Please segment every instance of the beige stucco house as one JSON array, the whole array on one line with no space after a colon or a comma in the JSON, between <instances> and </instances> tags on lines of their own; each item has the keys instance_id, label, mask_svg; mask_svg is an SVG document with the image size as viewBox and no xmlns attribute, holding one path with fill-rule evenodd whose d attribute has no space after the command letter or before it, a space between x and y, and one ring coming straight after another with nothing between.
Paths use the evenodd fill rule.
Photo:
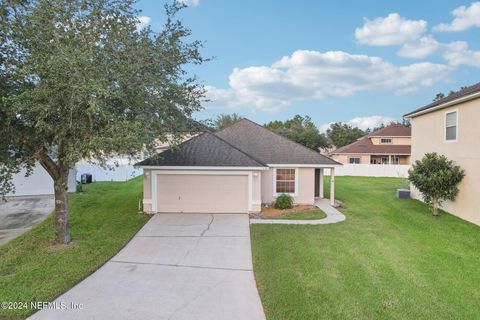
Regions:
<instances>
[{"instance_id":1,"label":"beige stucco house","mask_svg":"<svg viewBox=\"0 0 480 320\"><path fill-rule=\"evenodd\" d=\"M465 170L466 175L459 186L460 192L455 202L447 202L443 205L445 210L464 219L480 225L480 130L480 83L473 85L407 114L404 116L411 119L412 127L412 161L421 159L425 153L434 152L445 155ZM420 199L421 195L414 189L411 194L416 198Z\"/></svg>"},{"instance_id":2,"label":"beige stucco house","mask_svg":"<svg viewBox=\"0 0 480 320\"><path fill-rule=\"evenodd\" d=\"M332 159L344 164L410 164L411 146L411 128L401 125L394 124L375 131L367 135L348 145L339 148L331 152Z\"/></svg>"},{"instance_id":3,"label":"beige stucco house","mask_svg":"<svg viewBox=\"0 0 480 320\"><path fill-rule=\"evenodd\" d=\"M314 204L315 197L323 197L323 168L331 169L330 202L334 202L334 169L342 164L281 136L247 119L243 119L218 132L206 132L194 137L178 146L137 164L144 169L144 208L145 212L229 213L260 212L262 204L270 204L281 193L291 194L296 204Z\"/></svg>"}]
</instances>

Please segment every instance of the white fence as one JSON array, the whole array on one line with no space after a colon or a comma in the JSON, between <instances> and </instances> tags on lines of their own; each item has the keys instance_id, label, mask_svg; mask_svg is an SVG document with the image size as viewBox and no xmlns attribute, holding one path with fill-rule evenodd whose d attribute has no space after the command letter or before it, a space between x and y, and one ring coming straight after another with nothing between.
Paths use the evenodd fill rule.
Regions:
<instances>
[{"instance_id":1,"label":"white fence","mask_svg":"<svg viewBox=\"0 0 480 320\"><path fill-rule=\"evenodd\" d=\"M77 164L76 168L77 170L77 180L80 181L82 173L87 173L92 174L93 181L127 181L143 173L142 169L137 169L132 166L134 165L119 165L118 167L108 168L102 168L101 166L89 164Z\"/></svg>"},{"instance_id":2,"label":"white fence","mask_svg":"<svg viewBox=\"0 0 480 320\"><path fill-rule=\"evenodd\" d=\"M7 196L22 196L45 195L54 195L54 189L53 180L47 172L41 165L37 165L30 176L25 177L25 170L23 170L17 174L13 176L12 181L15 186L15 193L8 193ZM76 172L74 169L69 172L68 187L68 192L76 192L76 182L75 178Z\"/></svg>"},{"instance_id":3,"label":"white fence","mask_svg":"<svg viewBox=\"0 0 480 320\"><path fill-rule=\"evenodd\" d=\"M411 166L409 165L398 165L376 164L344 164L343 166L335 168L335 176L362 176L381 177L385 177L408 178L408 171ZM330 170L326 168L325 173L326 175L330 175Z\"/></svg>"},{"instance_id":4,"label":"white fence","mask_svg":"<svg viewBox=\"0 0 480 320\"><path fill-rule=\"evenodd\" d=\"M103 167L97 164L84 161L79 162L76 166L77 172L77 181L81 181L81 175L85 173L92 174L93 181L127 181L143 173L142 169L134 167L129 159L120 157L112 158L107 162L107 167Z\"/></svg>"}]
</instances>

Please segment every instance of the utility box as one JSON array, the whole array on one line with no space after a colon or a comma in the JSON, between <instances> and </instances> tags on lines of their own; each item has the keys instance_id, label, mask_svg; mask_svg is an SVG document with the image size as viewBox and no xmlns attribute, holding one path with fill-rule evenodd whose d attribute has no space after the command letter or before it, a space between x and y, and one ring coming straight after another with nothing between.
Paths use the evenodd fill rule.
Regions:
<instances>
[{"instance_id":1,"label":"utility box","mask_svg":"<svg viewBox=\"0 0 480 320\"><path fill-rule=\"evenodd\" d=\"M81 175L81 184L87 184L92 183L92 174L85 173Z\"/></svg>"},{"instance_id":2,"label":"utility box","mask_svg":"<svg viewBox=\"0 0 480 320\"><path fill-rule=\"evenodd\" d=\"M397 198L402 199L410 199L410 190L408 189L398 189L397 188L396 193Z\"/></svg>"}]
</instances>

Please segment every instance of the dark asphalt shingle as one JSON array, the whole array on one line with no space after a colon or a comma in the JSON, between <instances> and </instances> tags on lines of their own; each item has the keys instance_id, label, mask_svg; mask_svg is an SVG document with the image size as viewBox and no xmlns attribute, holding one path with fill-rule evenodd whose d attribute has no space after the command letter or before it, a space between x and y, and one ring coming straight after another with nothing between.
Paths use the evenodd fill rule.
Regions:
<instances>
[{"instance_id":1,"label":"dark asphalt shingle","mask_svg":"<svg viewBox=\"0 0 480 320\"><path fill-rule=\"evenodd\" d=\"M268 164L307 164L330 165L336 165L340 164L332 159L284 137L277 134L247 119L243 119L222 130L215 133L218 136L261 162Z\"/></svg>"},{"instance_id":2,"label":"dark asphalt shingle","mask_svg":"<svg viewBox=\"0 0 480 320\"><path fill-rule=\"evenodd\" d=\"M208 132L205 132L177 146L136 164L140 166L203 166L238 167L265 167L265 165L213 134Z\"/></svg>"}]
</instances>

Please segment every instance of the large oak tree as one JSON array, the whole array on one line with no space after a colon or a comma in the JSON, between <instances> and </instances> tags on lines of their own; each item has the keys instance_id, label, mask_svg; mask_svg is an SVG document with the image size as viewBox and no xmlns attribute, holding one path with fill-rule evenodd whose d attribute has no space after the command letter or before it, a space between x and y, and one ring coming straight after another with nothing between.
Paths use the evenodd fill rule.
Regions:
<instances>
[{"instance_id":1,"label":"large oak tree","mask_svg":"<svg viewBox=\"0 0 480 320\"><path fill-rule=\"evenodd\" d=\"M71 240L68 224L67 178L69 170L82 158L105 159L107 155L116 154L136 155L140 150L152 150L156 139L164 140L182 134L191 122L192 113L200 109L200 102L205 90L185 71L188 64L201 64L204 60L199 52L201 42L188 40L192 33L175 16L183 6L176 2L165 6L165 25L160 33L153 32L149 27L139 29L139 12L134 7L134 0L5 0L0 3L0 136L0 191L3 195L14 189L11 180L12 175L24 168L31 170L36 163L40 163L54 180L56 243L67 243Z\"/></svg>"}]
</instances>

